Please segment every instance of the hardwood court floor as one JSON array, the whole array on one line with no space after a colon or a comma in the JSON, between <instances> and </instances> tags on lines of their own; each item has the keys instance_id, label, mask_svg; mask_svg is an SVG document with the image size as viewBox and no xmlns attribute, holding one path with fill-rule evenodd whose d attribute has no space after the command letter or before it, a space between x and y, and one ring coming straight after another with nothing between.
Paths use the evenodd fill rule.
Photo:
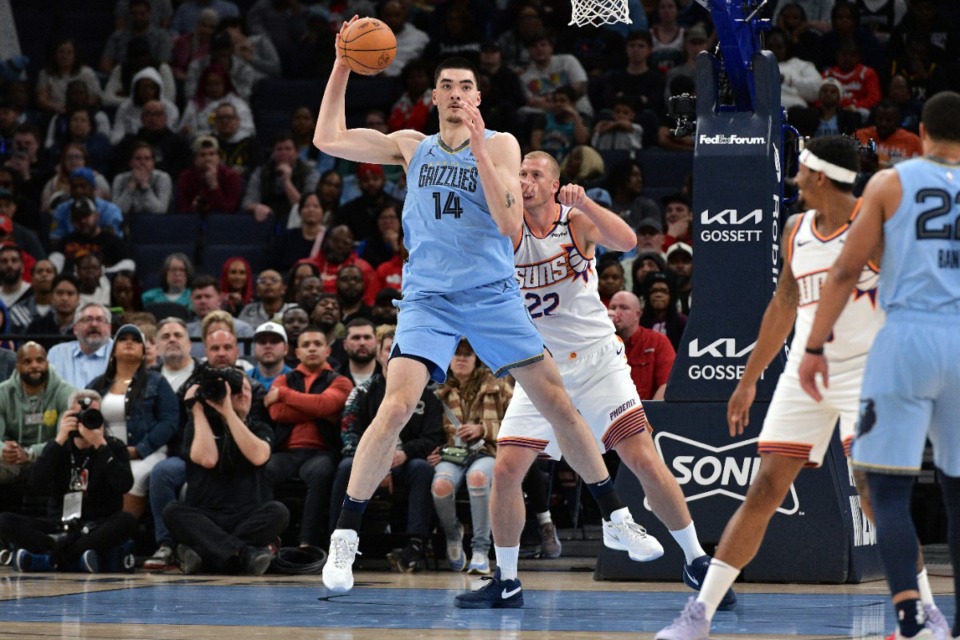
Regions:
<instances>
[{"instance_id":1,"label":"hardwood court floor","mask_svg":"<svg viewBox=\"0 0 960 640\"><path fill-rule=\"evenodd\" d=\"M409 640L413 639L528 640L648 639L672 619L692 592L679 583L594 582L592 571L522 570L525 599L524 609L469 611L454 608L451 598L474 582L468 576L438 570L405 575L380 571L358 571L356 588L347 595L331 595L321 586L318 576L268 576L253 578L138 573L131 575L21 574L6 566L0 569L0 639L65 638L143 640L191 639L204 640ZM882 639L894 626L883 581L856 585L736 585L740 600L735 611L718 613L713 626L715 640L799 637L811 640L850 638ZM936 594L950 594L952 581L942 576L931 579ZM953 596L938 596L939 605L951 621L954 615Z\"/></svg>"}]
</instances>

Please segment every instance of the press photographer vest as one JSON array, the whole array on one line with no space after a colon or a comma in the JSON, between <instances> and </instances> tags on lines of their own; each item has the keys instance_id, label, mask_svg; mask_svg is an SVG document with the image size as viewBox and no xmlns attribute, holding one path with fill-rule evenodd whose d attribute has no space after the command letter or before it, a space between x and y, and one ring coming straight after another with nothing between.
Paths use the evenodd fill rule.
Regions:
<instances>
[{"instance_id":1,"label":"press photographer vest","mask_svg":"<svg viewBox=\"0 0 960 640\"><path fill-rule=\"evenodd\" d=\"M316 377L309 390L305 390L305 382L306 378L302 372L295 370L286 374L287 385L290 389L300 393L321 394L340 375L330 369L324 369ZM323 450L334 452L340 451L340 423L324 419L318 419L314 421L323 446ZM275 451L283 450L293 430L296 425L291 423L278 424L276 431Z\"/></svg>"}]
</instances>

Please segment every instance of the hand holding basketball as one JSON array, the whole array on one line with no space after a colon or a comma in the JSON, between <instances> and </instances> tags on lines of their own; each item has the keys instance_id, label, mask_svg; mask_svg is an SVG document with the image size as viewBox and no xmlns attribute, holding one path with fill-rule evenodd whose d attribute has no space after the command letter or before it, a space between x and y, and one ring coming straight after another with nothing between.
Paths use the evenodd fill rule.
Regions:
<instances>
[{"instance_id":1,"label":"hand holding basketball","mask_svg":"<svg viewBox=\"0 0 960 640\"><path fill-rule=\"evenodd\" d=\"M392 30L384 23L376 19L354 17L342 27L337 40L338 56L352 71L364 75L373 75L382 71L388 67L395 57L397 44Z\"/></svg>"}]
</instances>

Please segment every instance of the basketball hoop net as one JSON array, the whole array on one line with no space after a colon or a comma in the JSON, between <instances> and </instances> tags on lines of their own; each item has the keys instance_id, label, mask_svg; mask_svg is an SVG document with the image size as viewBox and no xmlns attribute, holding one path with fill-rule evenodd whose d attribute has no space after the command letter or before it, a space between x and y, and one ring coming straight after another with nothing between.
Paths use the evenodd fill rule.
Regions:
<instances>
[{"instance_id":1,"label":"basketball hoop net","mask_svg":"<svg viewBox=\"0 0 960 640\"><path fill-rule=\"evenodd\" d=\"M572 8L572 14L570 24L582 27L587 25L600 26L620 22L628 24L632 24L629 14L628 5L628 0L571 0Z\"/></svg>"}]
</instances>

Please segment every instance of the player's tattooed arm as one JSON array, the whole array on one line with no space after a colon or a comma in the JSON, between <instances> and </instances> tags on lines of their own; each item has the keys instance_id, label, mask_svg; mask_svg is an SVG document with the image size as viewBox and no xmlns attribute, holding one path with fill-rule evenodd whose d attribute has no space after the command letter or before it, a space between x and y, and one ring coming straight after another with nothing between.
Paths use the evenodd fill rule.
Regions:
<instances>
[{"instance_id":1,"label":"player's tattooed arm","mask_svg":"<svg viewBox=\"0 0 960 640\"><path fill-rule=\"evenodd\" d=\"M510 209L513 205L515 201L513 194L512 194L508 191L506 194L506 207Z\"/></svg>"}]
</instances>

